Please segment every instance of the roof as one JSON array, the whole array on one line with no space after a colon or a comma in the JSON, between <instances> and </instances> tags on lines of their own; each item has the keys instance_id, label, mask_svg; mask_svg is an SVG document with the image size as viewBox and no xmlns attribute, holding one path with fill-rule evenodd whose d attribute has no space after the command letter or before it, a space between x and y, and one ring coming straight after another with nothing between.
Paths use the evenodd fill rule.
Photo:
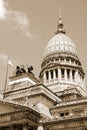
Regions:
<instances>
[{"instance_id":1,"label":"roof","mask_svg":"<svg viewBox=\"0 0 87 130\"><path fill-rule=\"evenodd\" d=\"M53 36L49 42L48 43L45 49L44 56L45 57L46 57L52 54L59 53L67 53L68 54L69 53L73 55L77 56L77 52L76 47L74 43L68 36L63 33L58 33L57 35Z\"/></svg>"}]
</instances>

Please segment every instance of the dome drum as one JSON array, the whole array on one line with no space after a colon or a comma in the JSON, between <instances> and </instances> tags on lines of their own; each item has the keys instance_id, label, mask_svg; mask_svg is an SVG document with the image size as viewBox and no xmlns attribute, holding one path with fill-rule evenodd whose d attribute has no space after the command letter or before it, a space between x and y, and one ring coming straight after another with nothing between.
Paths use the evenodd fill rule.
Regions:
<instances>
[{"instance_id":1,"label":"dome drum","mask_svg":"<svg viewBox=\"0 0 87 130\"><path fill-rule=\"evenodd\" d=\"M79 61L78 57L75 57L71 55L65 54L61 54L63 53L59 54L55 53L57 54L51 55L49 56L44 59L41 66L42 69L52 64L56 65L54 64L61 64L72 65L76 66L74 65L78 66L77 65L80 67L81 66L81 62Z\"/></svg>"}]
</instances>

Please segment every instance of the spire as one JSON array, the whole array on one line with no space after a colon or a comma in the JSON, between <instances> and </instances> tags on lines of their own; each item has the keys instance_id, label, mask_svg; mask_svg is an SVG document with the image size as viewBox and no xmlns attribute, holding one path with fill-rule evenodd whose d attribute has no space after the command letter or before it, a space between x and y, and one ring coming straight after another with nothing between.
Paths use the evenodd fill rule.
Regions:
<instances>
[{"instance_id":1,"label":"spire","mask_svg":"<svg viewBox=\"0 0 87 130\"><path fill-rule=\"evenodd\" d=\"M63 28L64 25L63 24L61 14L61 8L59 8L59 20L58 29L56 33L54 34L63 33L65 34L66 33L64 29Z\"/></svg>"}]
</instances>

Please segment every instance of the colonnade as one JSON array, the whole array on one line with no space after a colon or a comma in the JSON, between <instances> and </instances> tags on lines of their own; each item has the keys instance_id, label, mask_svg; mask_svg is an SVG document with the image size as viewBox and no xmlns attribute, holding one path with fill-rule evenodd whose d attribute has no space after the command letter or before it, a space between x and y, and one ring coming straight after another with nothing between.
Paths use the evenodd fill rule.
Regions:
<instances>
[{"instance_id":1,"label":"colonnade","mask_svg":"<svg viewBox=\"0 0 87 130\"><path fill-rule=\"evenodd\" d=\"M59 82L63 82L63 81L67 83L67 82L71 83L69 82L73 83L71 82L77 83L82 85L83 83L83 78L81 74L79 73L78 69L74 70L75 69L61 68L57 68L55 69L51 69L50 71L50 69L44 72L44 74L43 78L44 84L48 83L47 84L53 83L57 81Z\"/></svg>"}]
</instances>

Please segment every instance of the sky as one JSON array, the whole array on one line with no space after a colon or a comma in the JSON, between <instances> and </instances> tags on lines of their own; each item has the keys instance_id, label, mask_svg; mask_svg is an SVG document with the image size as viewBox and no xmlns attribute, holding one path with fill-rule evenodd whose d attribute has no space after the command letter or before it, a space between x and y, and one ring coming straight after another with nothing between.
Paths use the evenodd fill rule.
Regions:
<instances>
[{"instance_id":1,"label":"sky","mask_svg":"<svg viewBox=\"0 0 87 130\"><path fill-rule=\"evenodd\" d=\"M74 41L77 48L80 60L82 64L82 66L86 74L87 75L87 66L86 68L87 62L87 0L35 0L0 0L0 84L1 88L4 88L5 84L7 65L8 57L12 62L14 66L24 64L25 66L28 65L32 65L34 69L33 71L38 78L41 69L41 65L43 58L45 48L50 39L54 36L57 29L59 14L59 7L61 4L62 20L64 24L64 28L66 31L67 36L68 36ZM86 77L87 80L87 76Z\"/></svg>"}]
</instances>

